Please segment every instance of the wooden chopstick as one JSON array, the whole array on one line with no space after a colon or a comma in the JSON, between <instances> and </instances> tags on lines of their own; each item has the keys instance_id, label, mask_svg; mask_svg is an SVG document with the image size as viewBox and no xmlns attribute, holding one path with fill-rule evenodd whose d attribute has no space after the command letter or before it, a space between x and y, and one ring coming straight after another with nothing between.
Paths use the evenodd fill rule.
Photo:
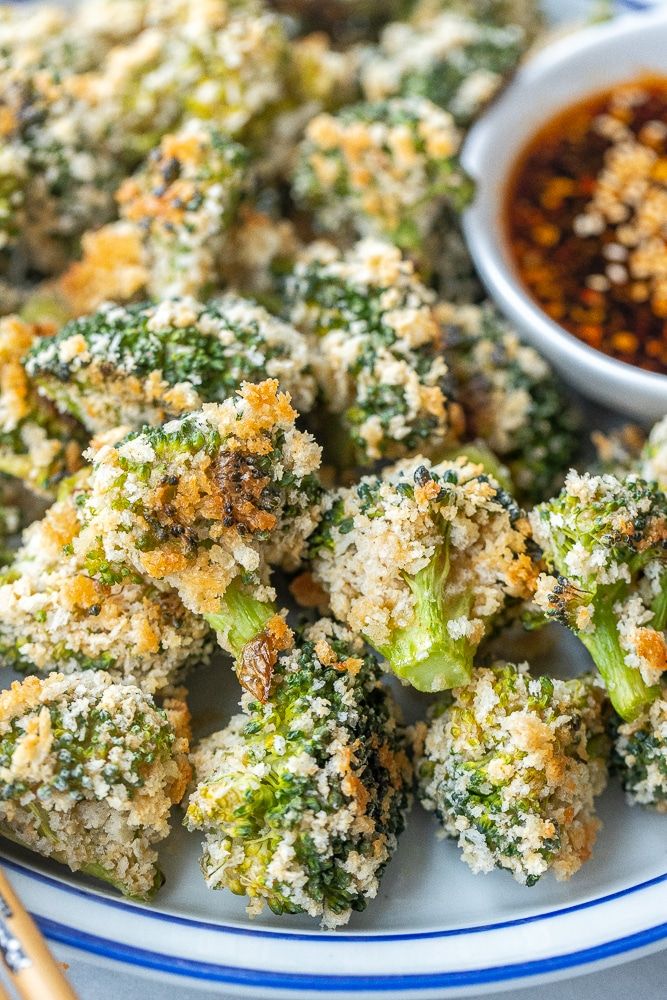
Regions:
<instances>
[{"instance_id":1,"label":"wooden chopstick","mask_svg":"<svg viewBox=\"0 0 667 1000\"><path fill-rule=\"evenodd\" d=\"M4 872L0 868L0 954L12 983L23 1000L77 1000L76 995L49 949L40 931L14 891Z\"/></svg>"}]
</instances>

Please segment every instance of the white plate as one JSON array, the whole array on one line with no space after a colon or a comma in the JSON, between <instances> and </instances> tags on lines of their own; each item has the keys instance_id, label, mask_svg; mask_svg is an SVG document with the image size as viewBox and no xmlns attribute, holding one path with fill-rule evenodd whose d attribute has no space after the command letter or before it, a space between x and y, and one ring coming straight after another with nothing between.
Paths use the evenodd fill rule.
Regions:
<instances>
[{"instance_id":1,"label":"white plate","mask_svg":"<svg viewBox=\"0 0 667 1000\"><path fill-rule=\"evenodd\" d=\"M179 813L174 814L174 831L160 853L167 881L152 907L130 903L88 881L4 842L1 853L14 883L49 938L93 962L119 961L146 975L167 977L175 997L179 982L231 997L340 1000L344 998L444 998L485 993L567 977L667 947L667 818L626 806L618 788L611 786L599 802L604 825L592 860L568 883L557 883L547 875L531 890L517 885L505 871L476 877L460 862L455 844L437 839L435 819L416 807L376 899L363 914L355 914L348 928L335 934L318 931L307 918L266 916L251 922L245 917L243 901L229 894L206 890L198 869L198 838L181 829ZM218 728L235 708L237 689L228 667L201 670L192 680L192 708L201 733ZM525 636L523 655L539 667L565 673L579 672L587 657L572 639L554 627L550 636ZM553 0L552 10L582 13L585 4ZM400 693L410 717L424 708L423 700Z\"/></svg>"},{"instance_id":2,"label":"white plate","mask_svg":"<svg viewBox=\"0 0 667 1000\"><path fill-rule=\"evenodd\" d=\"M460 860L454 843L437 839L435 819L416 807L383 881L378 898L343 931L321 932L309 918L264 916L251 922L245 915L243 899L205 889L198 867L199 838L180 827L180 814L175 812L173 833L160 852L167 881L152 907L129 903L86 880L5 843L1 850L16 886L49 938L101 959L115 959L152 974L176 976L211 990L216 983L226 997L324 998L449 997L496 990L574 974L660 948L667 939L667 817L626 807L619 789L612 786L601 799L600 812L604 825L592 860L567 884L546 876L530 890L515 883L506 871L475 877ZM228 666L222 664L199 671L192 679L192 708L199 733L217 728L234 709L239 690ZM586 665L586 654L556 625L546 633L525 637L521 651L538 669L546 667L557 673L574 673ZM426 702L418 696L400 692L408 718L422 713Z\"/></svg>"}]
</instances>

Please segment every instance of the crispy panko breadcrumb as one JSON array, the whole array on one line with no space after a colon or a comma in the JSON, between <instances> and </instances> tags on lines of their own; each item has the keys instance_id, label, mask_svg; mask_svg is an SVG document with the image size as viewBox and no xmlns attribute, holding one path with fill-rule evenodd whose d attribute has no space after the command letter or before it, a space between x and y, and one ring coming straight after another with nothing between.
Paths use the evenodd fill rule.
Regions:
<instances>
[{"instance_id":1,"label":"crispy panko breadcrumb","mask_svg":"<svg viewBox=\"0 0 667 1000\"><path fill-rule=\"evenodd\" d=\"M22 547L17 551L4 579L0 575L0 662L15 669L47 673L55 669L68 674L85 669L105 669L117 682L134 684L151 695L174 683L188 666L207 661L212 645L209 628L203 620L187 611L174 591L156 581L148 581L135 572L113 582L104 579L104 573L92 578L87 562L73 548L81 528L77 501L83 497L79 491L52 506L44 518L26 529Z\"/></svg>"},{"instance_id":2,"label":"crispy panko breadcrumb","mask_svg":"<svg viewBox=\"0 0 667 1000\"><path fill-rule=\"evenodd\" d=\"M155 846L169 834L169 813L189 776L187 711L177 711L173 702L170 711L180 730L175 730L164 712L136 687L116 685L102 670L66 676L54 672L44 679L31 677L0 693L0 829L10 839L85 874L105 880L126 895L147 900L162 883Z\"/></svg>"},{"instance_id":3,"label":"crispy panko breadcrumb","mask_svg":"<svg viewBox=\"0 0 667 1000\"><path fill-rule=\"evenodd\" d=\"M328 460L340 467L367 466L382 458L396 458L420 452L435 452L456 441L463 427L460 406L449 398L450 380L442 352L442 334L433 307L433 297L416 275L413 265L393 245L365 239L343 255L328 243L314 243L300 256L285 285L290 318L294 325L312 338L313 369L330 415L322 419L322 432L329 449Z\"/></svg>"},{"instance_id":4,"label":"crispy panko breadcrumb","mask_svg":"<svg viewBox=\"0 0 667 1000\"><path fill-rule=\"evenodd\" d=\"M206 402L221 401L233 395L243 381L260 381L268 377L279 379L282 390L288 391L301 413L312 409L316 391L305 338L289 325L279 320L253 302L228 292L205 305L189 297L125 306L107 303L94 313L66 324L56 337L36 341L26 361L26 369L43 395L51 399L59 410L77 417L91 433L105 432L121 424L133 429L158 424L196 409Z\"/></svg>"},{"instance_id":5,"label":"crispy panko breadcrumb","mask_svg":"<svg viewBox=\"0 0 667 1000\"><path fill-rule=\"evenodd\" d=\"M528 549L528 523L513 500L479 465L462 458L436 464L419 457L397 463L381 476L365 477L356 485L335 490L326 497L323 520L310 541L314 579L329 593L333 614L368 641L388 659L394 672L423 691L440 690L468 680L475 650L508 600L530 598L536 574Z\"/></svg>"},{"instance_id":6,"label":"crispy panko breadcrumb","mask_svg":"<svg viewBox=\"0 0 667 1000\"><path fill-rule=\"evenodd\" d=\"M398 836L403 829L412 776L405 750L405 737L392 696L380 685L377 662L363 652L363 643L338 624L324 618L306 629L293 650L280 656L274 675L270 699L264 706L244 695L241 714L234 716L225 729L203 740L192 757L198 785L190 798L186 818L187 827L206 831L202 869L208 885L249 897L248 913L256 916L266 904L276 913L309 913L328 927L340 926L377 894L380 878L395 849Z\"/></svg>"},{"instance_id":7,"label":"crispy panko breadcrumb","mask_svg":"<svg viewBox=\"0 0 667 1000\"><path fill-rule=\"evenodd\" d=\"M416 765L422 802L427 809L435 811L447 834L457 840L464 860L476 874L499 867L509 870L520 883L532 885L550 868L559 880L569 879L589 857L600 825L594 814L594 798L603 791L607 780L604 690L590 676L566 681L527 675L528 665L497 664L492 668L477 668L472 683L453 692L453 699L434 708L427 727L419 727L420 758Z\"/></svg>"},{"instance_id":8,"label":"crispy panko breadcrumb","mask_svg":"<svg viewBox=\"0 0 667 1000\"><path fill-rule=\"evenodd\" d=\"M44 495L51 495L60 479L77 471L82 465L81 452L85 438L76 421L60 415L48 401L39 395L26 372L22 360L32 344L41 338L53 336L54 329L51 324L28 323L15 316L0 317L0 471L21 479L28 488Z\"/></svg>"}]
</instances>

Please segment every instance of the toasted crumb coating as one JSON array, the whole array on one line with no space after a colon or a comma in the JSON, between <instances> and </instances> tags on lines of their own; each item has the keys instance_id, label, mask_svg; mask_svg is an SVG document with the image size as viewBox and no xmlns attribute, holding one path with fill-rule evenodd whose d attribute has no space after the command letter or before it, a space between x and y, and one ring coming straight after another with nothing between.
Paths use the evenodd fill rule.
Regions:
<instances>
[{"instance_id":1,"label":"toasted crumb coating","mask_svg":"<svg viewBox=\"0 0 667 1000\"><path fill-rule=\"evenodd\" d=\"M51 507L43 519L32 524L24 533L23 546L16 552L9 568L0 577L0 663L22 671L46 673L56 669L65 674L92 669L105 669L116 682L134 684L151 695L177 682L189 666L207 661L213 645L211 633L206 623L186 610L174 590L162 584L144 579L136 572L112 583L91 576L87 562L73 549L81 528L78 512L84 494L79 490Z\"/></svg>"},{"instance_id":2,"label":"toasted crumb coating","mask_svg":"<svg viewBox=\"0 0 667 1000\"><path fill-rule=\"evenodd\" d=\"M270 0L272 6L281 12L294 18L302 31L326 31L339 44L348 45L375 37L379 27L389 20L401 17L408 13L412 0Z\"/></svg>"},{"instance_id":3,"label":"toasted crumb coating","mask_svg":"<svg viewBox=\"0 0 667 1000\"><path fill-rule=\"evenodd\" d=\"M78 53L90 43L92 54L67 65L40 42L31 46L9 28L8 56L0 61L0 240L8 253L18 246L29 264L46 275L55 275L77 256L81 233L111 221L115 212L114 194L120 183L165 134L176 130L189 118L204 120L231 138L237 138L258 117L270 119L271 109L284 97L287 38L280 18L258 1L232 5L223 0L155 0L137 7L137 17L115 40L111 28L106 41L103 28L71 35L69 47ZM115 18L103 4L99 24ZM155 278L169 279L173 272L162 273ZM127 10L121 6L120 24Z\"/></svg>"},{"instance_id":4,"label":"toasted crumb coating","mask_svg":"<svg viewBox=\"0 0 667 1000\"><path fill-rule=\"evenodd\" d=\"M667 667L667 644L664 633L667 578L664 561L667 542L667 496L633 475L622 481L611 475L595 476L570 470L558 497L535 508L530 515L534 538L543 551L549 571L558 575L540 574L534 600L548 616L573 629L585 641L593 644L591 651L599 667L611 654L614 645L608 639L603 650L596 650L597 637L611 633L617 637L619 657L627 669L638 673L646 685L655 685Z\"/></svg>"},{"instance_id":5,"label":"toasted crumb coating","mask_svg":"<svg viewBox=\"0 0 667 1000\"><path fill-rule=\"evenodd\" d=\"M382 100L396 95L425 97L451 113L459 126L466 126L495 95L516 67L526 45L526 34L518 25L496 27L476 18L447 10L417 25L399 21L389 25L382 32L379 47L368 55L362 69L362 85L366 98L371 101Z\"/></svg>"},{"instance_id":6,"label":"toasted crumb coating","mask_svg":"<svg viewBox=\"0 0 667 1000\"><path fill-rule=\"evenodd\" d=\"M362 910L377 893L379 881L403 830L411 783L411 770L405 750L405 737L392 696L380 685L377 662L363 652L363 643L341 626L325 618L306 628L293 650L280 656L274 675L271 697L263 706L244 694L241 714L234 716L226 728L204 740L191 756L198 784L190 798L186 818L187 827L206 831L202 869L209 888L225 888L249 898L248 913L256 916L266 904L277 914L306 912L330 928L347 923L353 910Z\"/></svg>"},{"instance_id":7,"label":"toasted crumb coating","mask_svg":"<svg viewBox=\"0 0 667 1000\"><path fill-rule=\"evenodd\" d=\"M446 833L457 840L464 860L475 873L492 871L496 866L510 871L518 882L531 886L550 869L559 881L569 879L590 856L600 824L594 813L594 798L604 790L607 778L606 704L603 688L587 676L565 681L528 675L528 665L497 664L490 668L477 668L472 683L455 691L452 699L433 708L428 725L419 727L417 771L422 805L436 813Z\"/></svg>"},{"instance_id":8,"label":"toasted crumb coating","mask_svg":"<svg viewBox=\"0 0 667 1000\"><path fill-rule=\"evenodd\" d=\"M293 193L297 201L313 209L319 227L336 235L346 231L359 236L386 238L407 251L417 250L431 229L443 203L463 208L472 197L473 187L456 158L462 137L451 115L428 100L420 97L397 98L346 107L336 114L319 114L308 124L293 182Z\"/></svg>"},{"instance_id":9,"label":"toasted crumb coating","mask_svg":"<svg viewBox=\"0 0 667 1000\"><path fill-rule=\"evenodd\" d=\"M313 407L316 389L309 362L307 341L301 334L254 303L229 292L205 305L189 297L125 306L106 304L94 313L65 325L56 337L35 341L26 362L26 369L42 394L51 399L59 411L75 416L92 433L103 432L121 424L134 429L160 423L200 407L204 402L221 401L232 396L242 381L260 381L268 377L279 379L281 388L289 392L300 411L306 412Z\"/></svg>"},{"instance_id":10,"label":"toasted crumb coating","mask_svg":"<svg viewBox=\"0 0 667 1000\"><path fill-rule=\"evenodd\" d=\"M488 302L482 306L454 306L441 302L436 310L443 325L446 356L457 382L458 396L466 415L466 427L470 437L483 439L509 468L520 500L531 504L550 496L562 485L563 478L579 447L578 414L549 364L534 348L521 342L516 332Z\"/></svg>"},{"instance_id":11,"label":"toasted crumb coating","mask_svg":"<svg viewBox=\"0 0 667 1000\"><path fill-rule=\"evenodd\" d=\"M117 193L121 217L139 227L143 235L144 254L148 275L147 291L153 299L204 294L216 284L225 237L245 182L248 157L244 148L215 129L191 120L177 133L165 136L140 170L122 184Z\"/></svg>"},{"instance_id":12,"label":"toasted crumb coating","mask_svg":"<svg viewBox=\"0 0 667 1000\"><path fill-rule=\"evenodd\" d=\"M172 585L194 614L215 613L230 583L238 576L259 601L272 600L275 595L268 583L269 565L297 568L307 536L317 522L319 487L316 477L321 452L312 437L294 428L296 413L274 379L257 384L244 383L237 395L220 404L206 404L199 410L164 425L135 432L116 445L103 445L96 455L82 513L85 527L74 542L75 552L87 558L91 575L112 582L132 568L146 577Z\"/></svg>"},{"instance_id":13,"label":"toasted crumb coating","mask_svg":"<svg viewBox=\"0 0 667 1000\"><path fill-rule=\"evenodd\" d=\"M661 813L667 812L667 686L663 683L661 696L654 701L647 710L632 722L619 724L614 735L614 764L630 804L647 806Z\"/></svg>"},{"instance_id":14,"label":"toasted crumb coating","mask_svg":"<svg viewBox=\"0 0 667 1000\"><path fill-rule=\"evenodd\" d=\"M96 671L64 676L55 672L43 679L31 677L0 693L0 828L7 837L76 871L104 879L126 895L149 899L162 882L155 845L168 835L170 807L181 796L189 775L187 731L174 731L166 713L137 688L115 685L107 673ZM182 725L188 716L174 703L172 718Z\"/></svg>"},{"instance_id":15,"label":"toasted crumb coating","mask_svg":"<svg viewBox=\"0 0 667 1000\"><path fill-rule=\"evenodd\" d=\"M661 490L667 490L667 417L664 417L653 426L640 456L639 473L646 480L657 483Z\"/></svg>"},{"instance_id":16,"label":"toasted crumb coating","mask_svg":"<svg viewBox=\"0 0 667 1000\"><path fill-rule=\"evenodd\" d=\"M596 459L592 471L602 474L610 474L622 479L627 474L637 472L639 467L639 460L646 441L646 434L638 425L629 424L614 428L608 432L603 432L596 430L591 433L591 440L595 449ZM644 478L650 480L655 477L646 474Z\"/></svg>"},{"instance_id":17,"label":"toasted crumb coating","mask_svg":"<svg viewBox=\"0 0 667 1000\"><path fill-rule=\"evenodd\" d=\"M390 646L395 631L411 626L418 600L411 582L446 548L441 600L448 633L453 641L465 638L475 649L509 598L528 598L532 593L536 571L528 552L529 525L512 499L477 465L464 457L435 464L420 456L389 467L382 476L366 476L356 485L335 490L326 495L322 522L310 541L313 577L329 593L333 615L381 651Z\"/></svg>"},{"instance_id":18,"label":"toasted crumb coating","mask_svg":"<svg viewBox=\"0 0 667 1000\"><path fill-rule=\"evenodd\" d=\"M544 21L541 5L537 0L418 0L411 12L410 20L417 25L427 24L444 8L449 12L468 18L472 18L482 24L496 27L519 26L531 39L542 29Z\"/></svg>"},{"instance_id":19,"label":"toasted crumb coating","mask_svg":"<svg viewBox=\"0 0 667 1000\"><path fill-rule=\"evenodd\" d=\"M22 359L36 339L52 337L54 329L50 324L29 324L16 316L0 317L0 471L21 479L29 489L45 495L52 494L59 480L80 468L82 463L81 453L85 437L76 421L60 415L50 403L38 395L22 364Z\"/></svg>"},{"instance_id":20,"label":"toasted crumb coating","mask_svg":"<svg viewBox=\"0 0 667 1000\"><path fill-rule=\"evenodd\" d=\"M461 409L448 398L450 389L447 366L442 356L441 332L433 307L433 297L395 246L366 239L344 254L325 242L312 244L299 259L285 285L290 318L296 327L313 338L312 364L327 410L338 416L349 454L339 453L344 446L333 447L332 457L337 464L367 466L381 458L396 458L422 451L436 452L457 439L462 428ZM331 427L323 426L324 437L332 436Z\"/></svg>"}]
</instances>

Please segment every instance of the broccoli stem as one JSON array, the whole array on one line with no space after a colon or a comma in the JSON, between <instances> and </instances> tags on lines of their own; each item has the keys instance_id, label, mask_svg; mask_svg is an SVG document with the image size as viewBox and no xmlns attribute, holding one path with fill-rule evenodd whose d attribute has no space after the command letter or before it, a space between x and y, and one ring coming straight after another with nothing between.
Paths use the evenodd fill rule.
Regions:
<instances>
[{"instance_id":1,"label":"broccoli stem","mask_svg":"<svg viewBox=\"0 0 667 1000\"><path fill-rule=\"evenodd\" d=\"M614 600L608 593L603 601L597 602L593 620L594 629L590 632L579 632L578 635L590 653L604 681L611 701L617 713L626 721L631 721L639 715L643 708L654 700L658 693L658 689L647 685L643 679L639 670L626 664L626 653L621 646L616 617L613 611Z\"/></svg>"},{"instance_id":2,"label":"broccoli stem","mask_svg":"<svg viewBox=\"0 0 667 1000\"><path fill-rule=\"evenodd\" d=\"M654 599L651 605L651 609L653 612L653 618L650 626L658 631L664 631L667 627L667 571L662 573L660 579L661 587L659 593Z\"/></svg>"},{"instance_id":3,"label":"broccoli stem","mask_svg":"<svg viewBox=\"0 0 667 1000\"><path fill-rule=\"evenodd\" d=\"M265 629L267 624L276 614L275 605L271 602L261 602L246 592L238 576L228 587L220 604L219 611L204 616L217 633L222 646L238 660L242 657L245 646L256 639Z\"/></svg>"},{"instance_id":4,"label":"broccoli stem","mask_svg":"<svg viewBox=\"0 0 667 1000\"><path fill-rule=\"evenodd\" d=\"M415 597L414 619L409 625L395 630L389 643L377 650L388 660L393 673L419 690L425 692L436 692L463 685L471 681L474 650L466 636L454 640L447 629L448 621L469 615L474 599L473 594L467 592L447 601L445 587L449 571L449 546L446 542L438 550L428 565L413 577L405 578Z\"/></svg>"}]
</instances>

